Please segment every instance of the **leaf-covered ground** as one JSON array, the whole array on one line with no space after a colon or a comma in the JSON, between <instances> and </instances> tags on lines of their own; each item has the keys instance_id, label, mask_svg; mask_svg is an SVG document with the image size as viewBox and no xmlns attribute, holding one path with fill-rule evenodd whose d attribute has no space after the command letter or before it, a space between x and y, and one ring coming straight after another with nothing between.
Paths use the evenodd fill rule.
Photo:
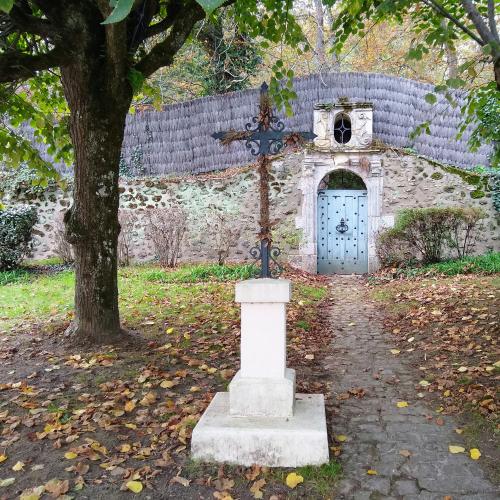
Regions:
<instances>
[{"instance_id":1,"label":"leaf-covered ground","mask_svg":"<svg viewBox=\"0 0 500 500\"><path fill-rule=\"evenodd\" d=\"M146 498L280 498L291 497L320 498L339 473L339 466L334 462L322 468L305 468L294 472L306 480L293 489L286 485L288 471L201 465L189 460L190 437L193 428L216 391L224 391L239 365L239 308L234 302L234 282L165 283L165 275L147 266L120 270L121 311L126 328L140 332L143 341L138 344L106 347L90 351L71 349L61 342L62 334L72 317L73 273L67 271L0 286L0 499L20 498L129 498L135 495ZM289 276L294 282L293 300L289 308L289 365L298 370L298 390L302 392L325 392L321 360L329 342L328 330L324 326L320 310L328 298L325 280L295 273Z\"/></svg>"},{"instance_id":2,"label":"leaf-covered ground","mask_svg":"<svg viewBox=\"0 0 500 500\"><path fill-rule=\"evenodd\" d=\"M459 275L454 277L436 277L384 282L372 281L373 296L384 304L386 313L385 327L394 340L392 355L406 357L419 373L421 394L430 393L434 396L437 410L444 415L453 414L463 420L465 437L475 441L480 440L485 448L494 449L499 443L500 430L498 390L500 375L500 348L499 344L500 306L500 280L498 276Z\"/></svg>"}]
</instances>

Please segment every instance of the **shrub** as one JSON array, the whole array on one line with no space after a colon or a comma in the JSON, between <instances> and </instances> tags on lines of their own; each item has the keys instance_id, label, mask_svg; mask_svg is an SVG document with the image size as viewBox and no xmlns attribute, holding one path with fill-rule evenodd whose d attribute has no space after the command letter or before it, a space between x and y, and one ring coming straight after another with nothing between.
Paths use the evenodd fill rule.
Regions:
<instances>
[{"instance_id":1,"label":"shrub","mask_svg":"<svg viewBox=\"0 0 500 500\"><path fill-rule=\"evenodd\" d=\"M15 268L30 251L32 248L32 238L33 228L38 219L35 207L19 206L0 211L0 270L6 270Z\"/></svg>"},{"instance_id":2,"label":"shrub","mask_svg":"<svg viewBox=\"0 0 500 500\"><path fill-rule=\"evenodd\" d=\"M222 266L225 262L229 255L231 246L234 246L237 239L241 231L237 227L237 222L236 215L214 206L210 206L206 214L205 227L211 246L217 251L218 264Z\"/></svg>"},{"instance_id":3,"label":"shrub","mask_svg":"<svg viewBox=\"0 0 500 500\"><path fill-rule=\"evenodd\" d=\"M379 261L383 267L400 267L416 261L411 250L409 243L403 239L401 231L394 228L390 228L383 231L379 232L376 238L376 250Z\"/></svg>"},{"instance_id":4,"label":"shrub","mask_svg":"<svg viewBox=\"0 0 500 500\"><path fill-rule=\"evenodd\" d=\"M152 209L147 211L147 226L146 230L153 243L156 254L160 264L165 267L175 267L180 253L181 244L187 229L187 215L184 210L180 205L172 205L168 208L162 209Z\"/></svg>"},{"instance_id":5,"label":"shrub","mask_svg":"<svg viewBox=\"0 0 500 500\"><path fill-rule=\"evenodd\" d=\"M62 260L63 264L72 264L74 261L74 254L72 246L68 241L65 234L65 228L63 218L60 214L55 220L54 225L54 240L55 242L54 251L57 257L58 257Z\"/></svg>"},{"instance_id":6,"label":"shrub","mask_svg":"<svg viewBox=\"0 0 500 500\"><path fill-rule=\"evenodd\" d=\"M458 258L462 258L472 253L478 236L479 223L486 216L481 209L469 207L450 207L448 208L429 208L405 209L398 213L394 227L379 234L377 244L377 253L382 265L386 266L407 264L411 265L420 260L424 264L440 262L450 249L457 253Z\"/></svg>"},{"instance_id":7,"label":"shrub","mask_svg":"<svg viewBox=\"0 0 500 500\"><path fill-rule=\"evenodd\" d=\"M138 218L131 210L123 210L119 212L120 233L118 240L118 260L120 265L125 266L130 265L131 258L134 232Z\"/></svg>"}]
</instances>

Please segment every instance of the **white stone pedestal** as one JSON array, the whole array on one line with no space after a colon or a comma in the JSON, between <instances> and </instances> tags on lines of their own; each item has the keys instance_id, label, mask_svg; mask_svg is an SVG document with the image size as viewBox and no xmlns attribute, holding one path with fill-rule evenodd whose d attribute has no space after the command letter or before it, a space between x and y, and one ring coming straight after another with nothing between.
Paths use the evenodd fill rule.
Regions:
<instances>
[{"instance_id":1,"label":"white stone pedestal","mask_svg":"<svg viewBox=\"0 0 500 500\"><path fill-rule=\"evenodd\" d=\"M213 400L193 431L192 438L192 457L197 460L248 465L256 464L268 466L294 467L305 465L318 465L328 462L329 458L324 402L322 395L295 394L295 371L286 367L286 303L290 302L291 286L288 280L258 279L241 282L236 285L236 301L241 303L241 368L229 385L229 393L217 393Z\"/></svg>"}]
</instances>

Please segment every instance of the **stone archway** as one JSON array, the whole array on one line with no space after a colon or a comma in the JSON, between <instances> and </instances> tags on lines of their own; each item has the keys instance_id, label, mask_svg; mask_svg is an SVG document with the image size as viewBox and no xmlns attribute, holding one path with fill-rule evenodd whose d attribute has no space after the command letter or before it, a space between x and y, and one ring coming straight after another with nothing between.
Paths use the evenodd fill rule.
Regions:
<instances>
[{"instance_id":1,"label":"stone archway","mask_svg":"<svg viewBox=\"0 0 500 500\"><path fill-rule=\"evenodd\" d=\"M377 270L378 266L375 243L377 233L381 227L382 219L383 168L378 150L363 151L345 151L333 153L311 152L304 157L299 188L302 193L301 203L296 221L296 227L302 230L302 242L299 251L300 255L301 267L310 272L317 273L317 239L318 235L317 220L317 190L323 178L329 173L339 169L347 170L359 176L365 184L368 196L367 214L368 218L368 272L373 272Z\"/></svg>"}]
</instances>

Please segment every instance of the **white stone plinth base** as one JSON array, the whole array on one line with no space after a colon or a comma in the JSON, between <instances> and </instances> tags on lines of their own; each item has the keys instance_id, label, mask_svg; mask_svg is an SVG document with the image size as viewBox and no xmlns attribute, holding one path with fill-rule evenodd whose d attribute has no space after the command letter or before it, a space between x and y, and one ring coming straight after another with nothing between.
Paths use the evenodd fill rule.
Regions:
<instances>
[{"instance_id":1,"label":"white stone plinth base","mask_svg":"<svg viewBox=\"0 0 500 500\"><path fill-rule=\"evenodd\" d=\"M295 370L287 368L285 371L285 377L281 378L242 377L240 370L235 376L229 385L230 414L234 416L279 417L285 418L292 417L294 411L295 391Z\"/></svg>"},{"instance_id":2,"label":"white stone plinth base","mask_svg":"<svg viewBox=\"0 0 500 500\"><path fill-rule=\"evenodd\" d=\"M294 416L287 418L253 417L241 417L229 416L229 393L217 393L193 431L191 448L193 459L208 462L220 462L248 466L255 464L272 467L294 467L308 465L320 465L329 461L329 454L324 402L323 395L296 394Z\"/></svg>"}]
</instances>

